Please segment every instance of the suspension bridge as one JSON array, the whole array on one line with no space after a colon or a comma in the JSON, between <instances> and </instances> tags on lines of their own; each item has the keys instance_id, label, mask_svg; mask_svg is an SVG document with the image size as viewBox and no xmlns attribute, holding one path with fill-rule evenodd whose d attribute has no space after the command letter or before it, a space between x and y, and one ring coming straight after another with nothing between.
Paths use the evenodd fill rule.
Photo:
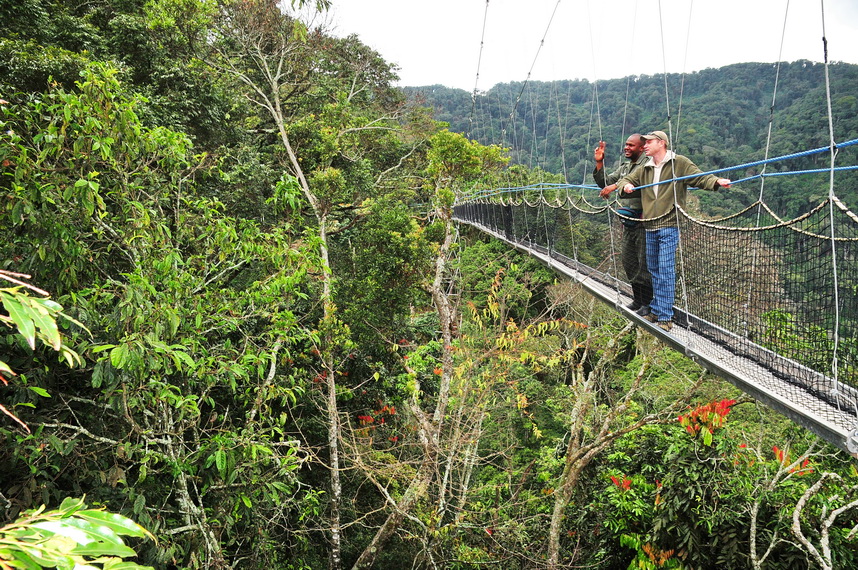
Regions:
<instances>
[{"instance_id":1,"label":"suspension bridge","mask_svg":"<svg viewBox=\"0 0 858 570\"><path fill-rule=\"evenodd\" d=\"M620 202L602 200L598 187L587 183L588 170L581 184L546 183L464 192L457 197L452 218L479 230L536 259L571 280L677 350L828 442L858 457L858 216L835 195L835 180L848 180L851 187L858 165L838 165L838 153L858 144L858 139L835 143L824 10L822 28L829 143L825 146L770 159L781 63L775 66L767 137L761 160L708 172L730 178L733 184L759 183L759 200L736 213L718 218L706 215L692 203L687 210L674 201L678 234L673 326L663 328L632 310L633 293L620 260L622 223L637 223L623 215ZM828 179L827 197L797 217L782 216L763 199L766 180L784 177L807 177L818 195L823 177ZM501 141L487 141L511 147L521 163L527 151L507 139L510 127L515 141L519 124L533 124L531 151L539 148L533 99L522 113L528 82L557 11L555 6L531 67L512 103L508 118L500 121ZM663 123L673 144L681 129L673 127L673 114L681 118L684 75L679 81L679 102L672 105L668 73L664 70ZM592 83L590 130L597 126L602 139L598 81ZM569 180L562 137L569 127L560 120L560 104L555 102L564 179ZM481 126L474 123L478 108L487 104L475 85L468 135ZM621 125L625 134L632 80L629 76ZM778 63L782 61L789 11L787 2ZM661 0L657 5L664 59L665 34ZM828 168L807 170L808 164L822 164L827 157ZM479 61L483 60L484 22ZM593 148L591 133L587 135L587 148Z\"/></svg>"},{"instance_id":2,"label":"suspension bridge","mask_svg":"<svg viewBox=\"0 0 858 570\"><path fill-rule=\"evenodd\" d=\"M459 200L454 209L454 220L474 227L535 258L569 278L658 337L750 395L851 454L858 455L858 221L858 216L833 195L805 214L790 220L781 219L762 201L724 219L706 219L679 209L680 244L678 249L676 325L668 332L629 309L632 291L620 268L618 204L600 201L596 187L542 184L480 193ZM596 265L582 260L583 254L591 258L595 243L604 261ZM757 163L717 171L747 169ZM858 144L858 139L837 146ZM791 156L769 160L788 160Z\"/></svg>"}]
</instances>

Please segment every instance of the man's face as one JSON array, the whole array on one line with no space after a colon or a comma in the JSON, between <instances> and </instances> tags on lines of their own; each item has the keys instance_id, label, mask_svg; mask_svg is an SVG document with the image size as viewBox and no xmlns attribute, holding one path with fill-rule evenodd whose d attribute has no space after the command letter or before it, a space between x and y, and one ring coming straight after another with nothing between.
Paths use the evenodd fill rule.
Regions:
<instances>
[{"instance_id":1,"label":"man's face","mask_svg":"<svg viewBox=\"0 0 858 570\"><path fill-rule=\"evenodd\" d=\"M624 153L625 157L635 161L640 156L644 149L644 146L641 142L640 137L629 137L625 143L624 148Z\"/></svg>"},{"instance_id":2,"label":"man's face","mask_svg":"<svg viewBox=\"0 0 858 570\"><path fill-rule=\"evenodd\" d=\"M658 139L647 139L644 145L644 150L647 156L652 156L656 154L663 146L665 142Z\"/></svg>"}]
</instances>

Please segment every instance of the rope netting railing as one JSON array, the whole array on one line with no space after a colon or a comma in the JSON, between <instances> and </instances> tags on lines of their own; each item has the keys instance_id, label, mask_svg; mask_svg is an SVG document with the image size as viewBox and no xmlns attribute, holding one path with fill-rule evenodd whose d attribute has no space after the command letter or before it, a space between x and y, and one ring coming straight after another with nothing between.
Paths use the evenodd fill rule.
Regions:
<instances>
[{"instance_id":1,"label":"rope netting railing","mask_svg":"<svg viewBox=\"0 0 858 570\"><path fill-rule=\"evenodd\" d=\"M674 320L676 325L727 348L735 357L751 360L772 373L794 390L796 399L810 395L829 404L834 413L858 416L858 216L836 197L829 197L804 215L784 220L761 201L725 218L709 219L680 210L678 215L684 270L677 272L677 295ZM519 188L497 189L460 200L454 208L455 219L490 231L509 242L541 254L617 291L617 305L633 293L618 258L622 222L635 222L616 213L617 202L610 204L598 198L598 188L582 185L542 184Z\"/></svg>"}]
</instances>

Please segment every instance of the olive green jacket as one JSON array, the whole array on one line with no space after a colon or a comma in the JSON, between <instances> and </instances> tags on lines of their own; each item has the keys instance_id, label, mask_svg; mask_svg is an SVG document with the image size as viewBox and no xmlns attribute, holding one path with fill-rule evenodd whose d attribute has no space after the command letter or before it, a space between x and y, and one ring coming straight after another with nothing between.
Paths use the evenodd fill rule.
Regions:
<instances>
[{"instance_id":1,"label":"olive green jacket","mask_svg":"<svg viewBox=\"0 0 858 570\"><path fill-rule=\"evenodd\" d=\"M668 182L658 184L657 196L653 186L647 186L653 183L655 164L650 156L644 164L617 181L618 191L622 192L625 185L630 184L636 187L645 186L648 187L640 189L643 214L644 226L648 231L676 225L675 203L685 210L688 185L707 190L714 190L720 187L716 176L704 173L687 157L669 151L664 158L660 179ZM692 176L684 180L670 181L675 178L681 178L686 176Z\"/></svg>"},{"instance_id":2,"label":"olive green jacket","mask_svg":"<svg viewBox=\"0 0 858 570\"><path fill-rule=\"evenodd\" d=\"M639 169L650 159L642 152L636 161L627 161L622 163L618 169L611 173L606 175L604 168L592 171L595 183L601 188L603 188L614 183L630 174L630 173ZM621 187L618 187L619 198L623 201L624 206L637 210L642 210L641 197L641 193L638 189L628 194L622 192Z\"/></svg>"}]
</instances>

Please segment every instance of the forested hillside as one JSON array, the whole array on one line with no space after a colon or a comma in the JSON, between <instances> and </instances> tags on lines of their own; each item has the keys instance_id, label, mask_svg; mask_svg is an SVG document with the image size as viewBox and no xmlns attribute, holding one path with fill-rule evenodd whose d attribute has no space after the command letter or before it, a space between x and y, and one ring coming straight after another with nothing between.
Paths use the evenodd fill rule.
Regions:
<instances>
[{"instance_id":1,"label":"forested hillside","mask_svg":"<svg viewBox=\"0 0 858 570\"><path fill-rule=\"evenodd\" d=\"M668 97L676 151L689 156L704 169L718 169L761 160L765 155L771 119L770 158L828 146L830 140L823 64L806 61L780 64L743 63L681 75L631 77L599 81L596 85L587 80L499 84L473 98L470 92L438 86L405 88L407 94L435 108L435 119L449 123L451 130L465 134L485 144L497 144L509 148L514 162L564 175L570 185L593 182L585 176L592 170L592 150L600 139L609 143L608 150L614 160L621 158L622 143L630 133L668 129ZM764 199L777 211L792 217L815 205L828 194L828 178L825 174L768 179ZM839 63L830 65L831 97L835 142L858 139L858 100L854 91L858 81L858 65ZM711 213L730 213L759 199L759 182L738 187L717 204L707 204ZM838 174L836 194L854 208L858 202L858 177L852 172ZM771 166L776 171L828 168L828 155L818 155ZM858 155L853 147L839 151L838 165L855 165ZM744 170L727 174L734 179L746 176ZM772 105L777 76L777 94Z\"/></svg>"},{"instance_id":2,"label":"forested hillside","mask_svg":"<svg viewBox=\"0 0 858 570\"><path fill-rule=\"evenodd\" d=\"M741 394L525 256L455 226L450 213L456 193L515 180L524 183L584 170L596 136L589 131L591 85L574 81L537 85L552 102L563 85L563 138L545 115L524 118L539 129L515 129L514 161L485 129L474 139L462 135L470 106L468 94L435 87L434 112L394 87L395 69L357 37L335 38L321 24L327 0L275 4L267 0L0 0L0 261L1 338L0 380L0 568L37 568L56 558L68 567L134 568L133 563L158 569L573 568L847 568L856 565L854 460ZM744 154L759 156L770 69L750 63L687 78L681 136L702 164L728 164ZM817 120L819 67L790 65L784 83L804 84L781 99L796 111L780 119L777 152L827 144ZM625 130L662 127L658 78L638 78ZM835 66L840 138L856 137L853 66ZM617 152L626 81L600 85L605 138ZM106 524L91 527L70 516L82 500L142 524L155 540L105 514L85 515ZM67 536L28 513L43 506L83 529ZM478 111L487 115L495 93L508 100L521 86L499 85L483 98ZM494 103L492 131L502 131L509 104ZM791 194L789 208L811 200ZM581 254L600 262L598 246ZM565 145L565 170L555 150Z\"/></svg>"}]
</instances>

